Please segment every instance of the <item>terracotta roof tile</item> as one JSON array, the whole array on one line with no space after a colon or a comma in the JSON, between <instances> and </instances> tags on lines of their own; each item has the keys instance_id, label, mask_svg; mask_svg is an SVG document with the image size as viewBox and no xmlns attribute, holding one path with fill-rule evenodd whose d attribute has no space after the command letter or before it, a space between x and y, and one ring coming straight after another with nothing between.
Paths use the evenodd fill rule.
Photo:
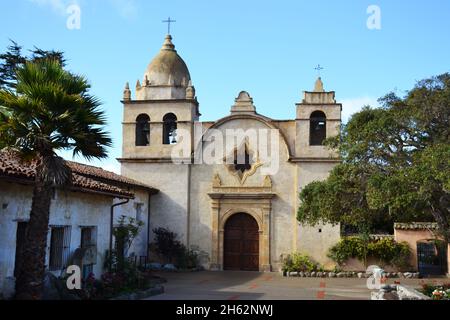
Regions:
<instances>
[{"instance_id":1,"label":"terracotta roof tile","mask_svg":"<svg viewBox=\"0 0 450 320\"><path fill-rule=\"evenodd\" d=\"M412 222L410 223L394 223L394 228L400 230L436 230L439 228L438 227L437 223L431 222Z\"/></svg>"},{"instance_id":2,"label":"terracotta roof tile","mask_svg":"<svg viewBox=\"0 0 450 320\"><path fill-rule=\"evenodd\" d=\"M101 168L89 165L77 163L78 162L67 161L67 163L73 172L79 173L81 175L89 177L93 177L97 179L101 179L115 183L119 183L123 185L134 187L139 187L147 189L154 189L149 186L132 179L128 178L112 172L105 170Z\"/></svg>"},{"instance_id":3,"label":"terracotta roof tile","mask_svg":"<svg viewBox=\"0 0 450 320\"><path fill-rule=\"evenodd\" d=\"M157 192L157 190L136 181L102 169L97 167L82 164L70 161L66 161L72 172L72 189L76 190L106 193L106 194L121 197L133 198L134 194L127 189L131 187L136 187ZM15 152L10 150L0 150L0 178L12 178L31 182L35 179L36 161L32 161L26 162L21 160Z\"/></svg>"}]
</instances>

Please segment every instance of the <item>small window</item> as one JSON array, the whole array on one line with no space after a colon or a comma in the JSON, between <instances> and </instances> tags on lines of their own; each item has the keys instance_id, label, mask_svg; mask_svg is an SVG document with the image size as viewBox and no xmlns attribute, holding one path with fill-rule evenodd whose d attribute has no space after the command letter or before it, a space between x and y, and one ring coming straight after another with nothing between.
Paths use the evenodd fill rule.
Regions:
<instances>
[{"instance_id":1,"label":"small window","mask_svg":"<svg viewBox=\"0 0 450 320\"><path fill-rule=\"evenodd\" d=\"M321 111L316 111L311 114L310 121L310 145L313 146L318 146L323 145L323 143L326 138L326 118L325 114Z\"/></svg>"},{"instance_id":2,"label":"small window","mask_svg":"<svg viewBox=\"0 0 450 320\"><path fill-rule=\"evenodd\" d=\"M150 120L149 116L145 114L142 114L137 117L136 122L136 136L135 138L136 146L148 146L150 143Z\"/></svg>"},{"instance_id":3,"label":"small window","mask_svg":"<svg viewBox=\"0 0 450 320\"><path fill-rule=\"evenodd\" d=\"M93 271L93 267L96 263L97 257L97 227L81 227L81 240L80 247L84 249L83 266L82 273L83 279L87 279Z\"/></svg>"},{"instance_id":4,"label":"small window","mask_svg":"<svg viewBox=\"0 0 450 320\"><path fill-rule=\"evenodd\" d=\"M28 222L21 221L17 223L16 238L16 246L15 263L14 276L17 278L23 264L22 255L23 247L25 243L26 237L26 231L28 224Z\"/></svg>"},{"instance_id":5,"label":"small window","mask_svg":"<svg viewBox=\"0 0 450 320\"><path fill-rule=\"evenodd\" d=\"M251 169L252 165L249 152L248 153L247 147L243 147L245 148L240 148L240 150L236 150L235 152L234 159L234 167L236 171L241 171L241 173L245 173L243 172L248 171Z\"/></svg>"},{"instance_id":6,"label":"small window","mask_svg":"<svg viewBox=\"0 0 450 320\"><path fill-rule=\"evenodd\" d=\"M136 221L143 221L143 205L145 204L141 203L137 203L135 204L136 214Z\"/></svg>"},{"instance_id":7,"label":"small window","mask_svg":"<svg viewBox=\"0 0 450 320\"><path fill-rule=\"evenodd\" d=\"M51 226L50 252L49 263L49 267L50 271L55 271L60 270L66 267L69 259L70 253L70 236L71 226Z\"/></svg>"},{"instance_id":8,"label":"small window","mask_svg":"<svg viewBox=\"0 0 450 320\"><path fill-rule=\"evenodd\" d=\"M163 121L163 144L176 144L177 142L177 136L176 132L177 128L177 118L173 113L169 113L164 116Z\"/></svg>"},{"instance_id":9,"label":"small window","mask_svg":"<svg viewBox=\"0 0 450 320\"><path fill-rule=\"evenodd\" d=\"M84 249L86 249L95 248L97 244L96 233L96 227L82 227L81 230L81 240L80 247Z\"/></svg>"}]
</instances>

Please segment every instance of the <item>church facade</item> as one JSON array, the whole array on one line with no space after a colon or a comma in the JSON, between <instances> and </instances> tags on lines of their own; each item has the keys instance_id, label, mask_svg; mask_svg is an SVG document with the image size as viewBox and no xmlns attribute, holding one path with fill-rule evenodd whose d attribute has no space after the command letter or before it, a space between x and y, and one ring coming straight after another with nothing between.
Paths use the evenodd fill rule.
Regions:
<instances>
[{"instance_id":1,"label":"church facade","mask_svg":"<svg viewBox=\"0 0 450 320\"><path fill-rule=\"evenodd\" d=\"M160 51L147 68L142 82L138 81L133 95L127 83L124 91L123 106L123 147L120 161L122 175L158 189L159 193L151 197L151 228L162 227L174 232L187 247L196 248L205 254L202 262L208 270L252 270L267 271L280 269L283 256L295 252L305 253L324 266L334 265L326 256L329 248L340 239L340 226L322 225L313 227L300 225L296 219L300 190L312 181L325 179L333 167L339 162L338 155L321 144L324 138L339 135L342 105L336 102L334 92L325 92L321 78L317 79L314 90L304 92L303 100L292 107L293 118L289 120L275 120L257 113L252 97L245 91L239 93L227 117L214 121L200 121L199 105L188 68L175 49L172 38L168 34ZM233 143L229 141L230 132L234 134Z\"/></svg>"}]
</instances>

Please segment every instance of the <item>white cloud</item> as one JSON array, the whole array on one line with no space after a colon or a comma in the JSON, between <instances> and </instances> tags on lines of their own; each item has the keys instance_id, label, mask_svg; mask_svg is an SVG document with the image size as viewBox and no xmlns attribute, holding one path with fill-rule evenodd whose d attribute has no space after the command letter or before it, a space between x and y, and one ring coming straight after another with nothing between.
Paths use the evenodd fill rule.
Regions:
<instances>
[{"instance_id":1,"label":"white cloud","mask_svg":"<svg viewBox=\"0 0 450 320\"><path fill-rule=\"evenodd\" d=\"M135 18L138 12L138 8L136 3L135 0L109 0L113 6L122 17L125 18L129 19L131 18Z\"/></svg>"},{"instance_id":2,"label":"white cloud","mask_svg":"<svg viewBox=\"0 0 450 320\"><path fill-rule=\"evenodd\" d=\"M48 6L56 13L62 15L66 15L66 11L68 6L72 4L77 4L77 1L73 0L28 0L31 2L36 4L40 6Z\"/></svg>"},{"instance_id":3,"label":"white cloud","mask_svg":"<svg viewBox=\"0 0 450 320\"><path fill-rule=\"evenodd\" d=\"M365 106L369 105L372 107L379 107L379 104L376 98L370 97L360 97L356 98L352 98L344 99L339 102L341 102L343 106L342 115L342 120L345 124L348 121L352 114L353 114L359 111Z\"/></svg>"},{"instance_id":4,"label":"white cloud","mask_svg":"<svg viewBox=\"0 0 450 320\"><path fill-rule=\"evenodd\" d=\"M119 14L121 16L128 19L136 17L138 12L138 8L137 4L135 0L108 0L103 2L112 6ZM66 11L69 6L73 4L79 4L79 0L27 0L37 5L50 7L55 13L62 15L67 15Z\"/></svg>"}]
</instances>

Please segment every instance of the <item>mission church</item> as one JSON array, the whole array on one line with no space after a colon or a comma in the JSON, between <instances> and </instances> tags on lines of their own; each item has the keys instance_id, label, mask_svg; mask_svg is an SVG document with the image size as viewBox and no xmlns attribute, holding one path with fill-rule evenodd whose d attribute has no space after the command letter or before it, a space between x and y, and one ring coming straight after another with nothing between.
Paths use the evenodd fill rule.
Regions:
<instances>
[{"instance_id":1,"label":"mission church","mask_svg":"<svg viewBox=\"0 0 450 320\"><path fill-rule=\"evenodd\" d=\"M202 262L208 270L241 270L264 271L279 270L284 255L300 251L326 266L334 264L327 257L327 250L340 239L340 226L322 225L313 227L300 225L296 219L300 190L312 181L326 179L330 171L339 161L337 153L326 148L322 143L325 138L339 135L342 105L336 102L334 91L324 91L322 80L318 78L312 91L305 91L302 101L292 106L293 119L275 120L258 113L249 93L242 91L238 95L227 117L213 121L200 122L200 110L194 86L187 65L176 51L171 34L167 35L160 51L147 67L142 81L137 82L134 95L127 83L123 98L123 144L121 162L121 175L159 190L150 200L151 215L148 219L152 229L162 227L174 232L186 246L199 248L206 255ZM272 157L278 157L278 170L272 174L265 173L263 169L264 164L258 156L258 146L249 139L235 149L234 162L213 164L197 163L194 159L196 143L192 137L189 142L190 151L182 165L173 161L173 152L181 140L190 140L185 137L181 139L181 131L193 134L201 123L201 136L206 137L211 132L224 132L233 129L275 130L279 132L280 142ZM203 145L203 150L212 139L201 139L197 142ZM243 157L237 157L238 150L243 152Z\"/></svg>"},{"instance_id":2,"label":"mission church","mask_svg":"<svg viewBox=\"0 0 450 320\"><path fill-rule=\"evenodd\" d=\"M91 273L98 277L102 275L107 252L114 246L113 231L123 215L143 222L142 229L127 252L128 256L147 261L157 261L157 255L153 256L150 244L154 238L153 229L165 228L175 233L188 248L199 250L202 264L208 270L276 271L280 269L283 256L295 252L305 253L329 269L335 264L327 258L327 250L340 239L340 226L322 225L313 227L300 225L296 219L300 190L310 182L325 179L333 167L339 162L338 155L322 145L324 138L338 135L341 122L341 104L336 103L334 92L326 92L319 76L312 91L306 91L301 102L291 108L295 118L288 120L275 120L257 113L252 97L245 91L240 92L226 117L213 121L200 122L200 109L188 68L175 49L169 32L160 51L147 67L142 82L138 81L134 95L127 84L123 94L123 143L120 175L93 166L67 161L72 173L72 184L63 188L54 188L51 201L45 261L46 271L58 276L71 264L80 265L85 279ZM11 150L0 150L0 297L13 297L16 275L22 264L21 255L30 214L37 162L24 162ZM244 138L228 147L228 131L244 133ZM220 154L217 141L222 137L227 137L227 148ZM217 161L211 162L205 161L211 148ZM271 139L262 139L268 131ZM252 136L252 132L258 134L256 140ZM272 138L275 131L277 139Z\"/></svg>"}]
</instances>

